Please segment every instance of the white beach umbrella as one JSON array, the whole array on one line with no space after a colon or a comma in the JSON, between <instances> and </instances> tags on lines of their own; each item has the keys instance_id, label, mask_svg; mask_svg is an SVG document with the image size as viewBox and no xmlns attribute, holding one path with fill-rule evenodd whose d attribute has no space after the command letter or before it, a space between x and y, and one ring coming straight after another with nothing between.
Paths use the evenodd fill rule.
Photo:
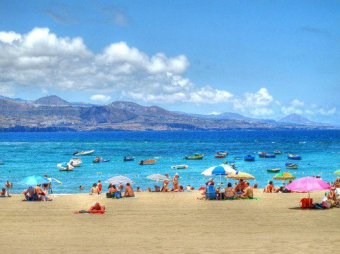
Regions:
<instances>
[{"instance_id":1,"label":"white beach umbrella","mask_svg":"<svg viewBox=\"0 0 340 254\"><path fill-rule=\"evenodd\" d=\"M107 182L114 185L120 185L120 184L124 185L128 183L133 184L134 182L130 179L128 177L122 176L121 175L119 176L113 177L107 180L106 182Z\"/></svg>"},{"instance_id":2,"label":"white beach umbrella","mask_svg":"<svg viewBox=\"0 0 340 254\"><path fill-rule=\"evenodd\" d=\"M153 174L146 177L146 178L150 180L157 181L157 182L167 180L169 181L170 180L167 176L160 174Z\"/></svg>"}]
</instances>

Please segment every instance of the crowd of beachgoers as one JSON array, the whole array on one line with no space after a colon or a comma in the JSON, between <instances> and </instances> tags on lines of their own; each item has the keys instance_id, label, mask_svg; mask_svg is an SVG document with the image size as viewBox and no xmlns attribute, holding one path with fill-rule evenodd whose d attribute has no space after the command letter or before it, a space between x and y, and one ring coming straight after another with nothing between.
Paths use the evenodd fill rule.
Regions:
<instances>
[{"instance_id":1,"label":"crowd of beachgoers","mask_svg":"<svg viewBox=\"0 0 340 254\"><path fill-rule=\"evenodd\" d=\"M148 188L144 190L137 186L135 190L130 182L123 184L117 184L109 183L106 191L103 190L103 185L100 179L92 185L89 194L92 195L100 195L104 193L107 198L112 198L116 199L134 197L136 192L189 192L195 190L192 186L188 185L185 187L179 184L180 176L176 173L172 179L166 174L166 179L163 180L161 186L156 185L152 188ZM241 179L233 185L230 181L226 187L222 187L222 183L215 183L214 179L210 178L204 185L197 190L200 191L200 197L197 199L206 200L224 200L247 199L255 199L253 190L258 188L257 184L251 186L249 182ZM330 189L326 191L324 196L320 203L308 204L306 208L323 208L340 207L340 176L331 185ZM35 186L30 186L22 192L25 201L53 201L48 195L53 193L51 182L43 184L38 184ZM271 180L268 184L262 191L266 193L289 193L293 191L287 189L285 183L281 186L276 187ZM3 197L10 197L10 190L13 186L11 182L7 181L1 191L0 196ZM310 198L309 199L301 200L301 202L310 202ZM84 186L79 186L80 191L84 190ZM291 179L288 184L292 183Z\"/></svg>"}]
</instances>

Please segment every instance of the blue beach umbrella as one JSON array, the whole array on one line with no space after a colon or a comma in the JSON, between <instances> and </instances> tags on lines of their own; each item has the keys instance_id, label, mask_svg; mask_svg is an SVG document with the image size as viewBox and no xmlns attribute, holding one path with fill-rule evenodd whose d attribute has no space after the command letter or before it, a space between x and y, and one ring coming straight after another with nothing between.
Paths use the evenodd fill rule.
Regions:
<instances>
[{"instance_id":1,"label":"blue beach umbrella","mask_svg":"<svg viewBox=\"0 0 340 254\"><path fill-rule=\"evenodd\" d=\"M218 175L220 176L220 184L222 180L222 175L225 175L237 173L236 172L235 168L234 170L230 165L224 164L222 164L218 166L214 166L207 169L200 174L207 176Z\"/></svg>"},{"instance_id":2,"label":"blue beach umbrella","mask_svg":"<svg viewBox=\"0 0 340 254\"><path fill-rule=\"evenodd\" d=\"M50 182L45 178L40 176L30 176L25 178L21 181L25 184L28 185L32 185L32 186L34 185L48 183Z\"/></svg>"}]
</instances>

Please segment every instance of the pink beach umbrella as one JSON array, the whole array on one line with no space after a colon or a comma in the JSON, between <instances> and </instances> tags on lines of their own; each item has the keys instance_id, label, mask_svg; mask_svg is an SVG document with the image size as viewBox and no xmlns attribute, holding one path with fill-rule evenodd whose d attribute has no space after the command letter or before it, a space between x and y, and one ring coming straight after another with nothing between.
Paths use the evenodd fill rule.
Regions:
<instances>
[{"instance_id":1,"label":"pink beach umbrella","mask_svg":"<svg viewBox=\"0 0 340 254\"><path fill-rule=\"evenodd\" d=\"M324 190L329 190L331 187L328 183L324 181L319 178L313 177L305 177L294 180L292 183L291 183L286 186L287 189L293 191L298 192L302 192L304 193L308 192L309 193L313 191Z\"/></svg>"}]
</instances>

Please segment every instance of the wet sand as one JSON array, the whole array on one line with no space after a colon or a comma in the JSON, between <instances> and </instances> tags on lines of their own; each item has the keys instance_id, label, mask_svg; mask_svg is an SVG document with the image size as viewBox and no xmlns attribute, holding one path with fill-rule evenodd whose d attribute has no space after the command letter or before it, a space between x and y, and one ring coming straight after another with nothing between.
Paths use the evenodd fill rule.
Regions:
<instances>
[{"instance_id":1,"label":"wet sand","mask_svg":"<svg viewBox=\"0 0 340 254\"><path fill-rule=\"evenodd\" d=\"M340 245L340 209L336 208L328 210L306 210L296 209L301 198L307 194L266 194L256 191L257 200L213 201L197 200L199 192L185 193L137 193L137 198L122 199L118 200L106 199L104 195L91 196L86 194L78 194L53 197L53 202L21 202L22 196L16 195L10 198L0 198L0 253L188 253L335 253L339 251ZM97 201L106 206L107 211L105 215L74 214L76 210L87 209ZM313 199L319 203L323 192L311 194Z\"/></svg>"}]
</instances>

